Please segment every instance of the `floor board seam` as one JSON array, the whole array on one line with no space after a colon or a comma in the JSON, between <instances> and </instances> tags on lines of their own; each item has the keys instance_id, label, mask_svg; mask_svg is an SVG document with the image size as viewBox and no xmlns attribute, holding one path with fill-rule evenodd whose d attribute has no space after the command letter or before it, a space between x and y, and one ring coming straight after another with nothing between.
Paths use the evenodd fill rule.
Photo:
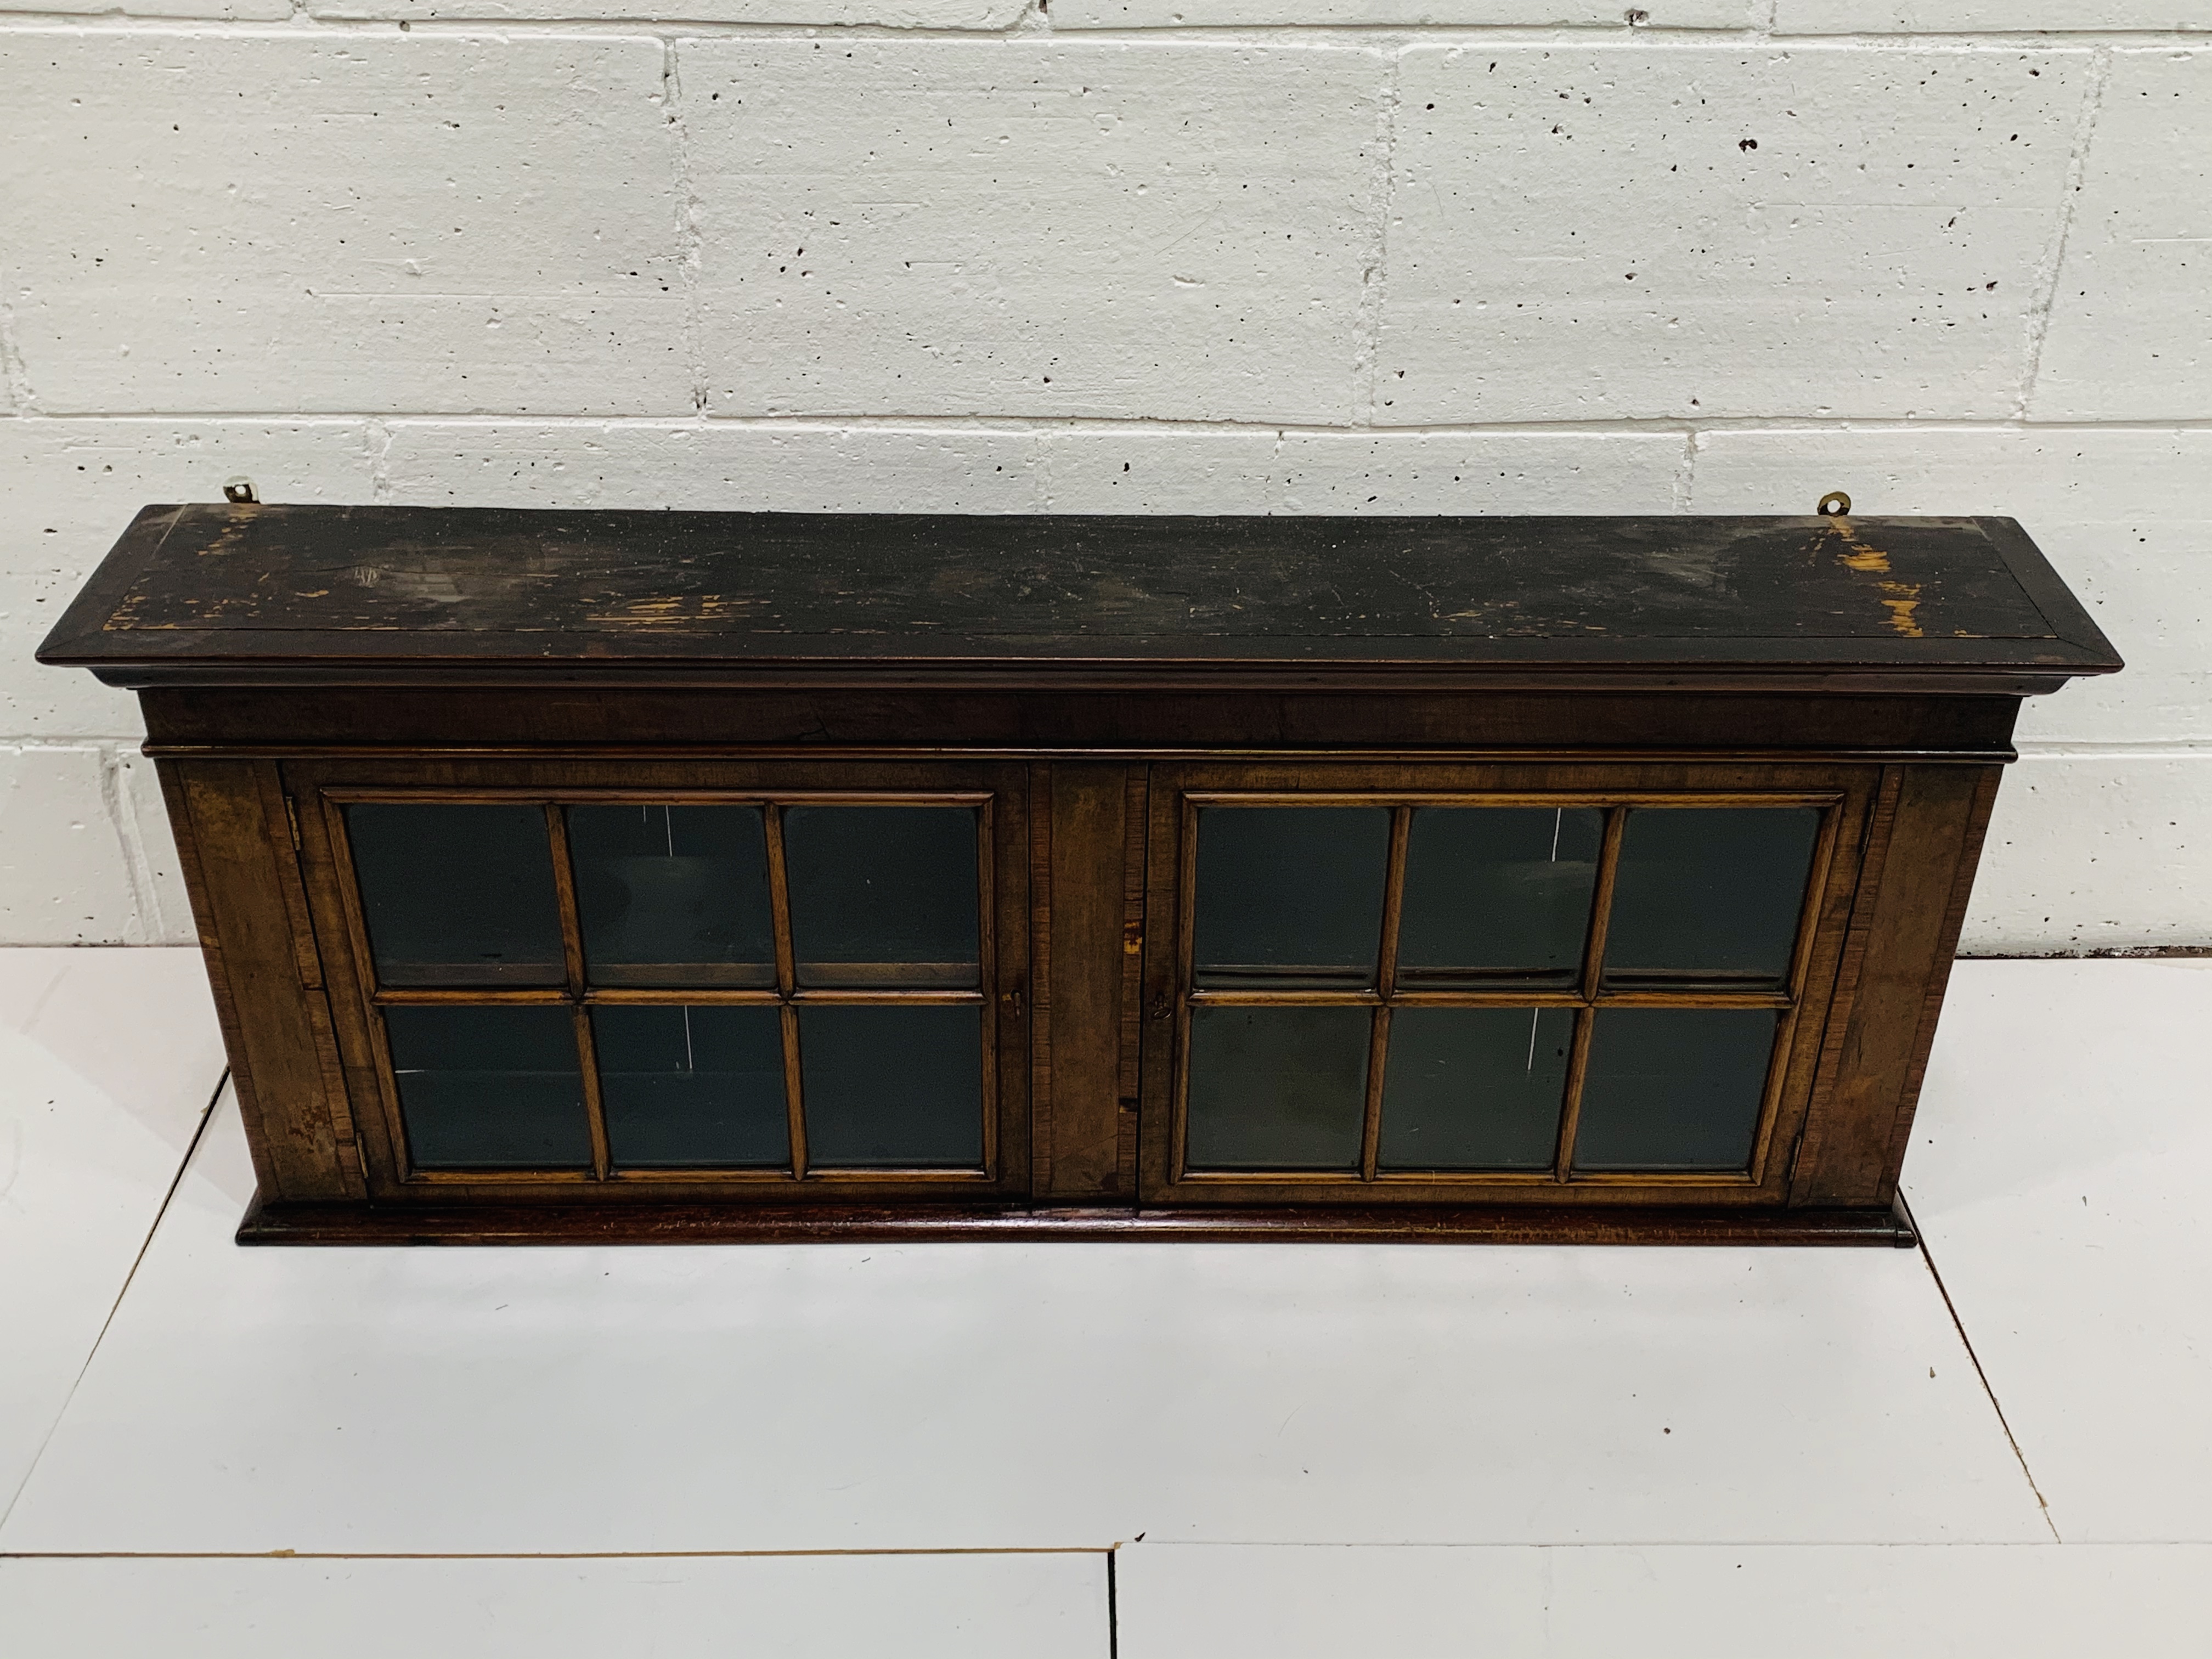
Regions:
<instances>
[{"instance_id":1,"label":"floor board seam","mask_svg":"<svg viewBox=\"0 0 2212 1659\"><path fill-rule=\"evenodd\" d=\"M1119 1659L1118 1603L1116 1566L1119 1544L1106 1552L1105 1566L1106 1610L1108 1628L1108 1659Z\"/></svg>"},{"instance_id":2,"label":"floor board seam","mask_svg":"<svg viewBox=\"0 0 2212 1659\"><path fill-rule=\"evenodd\" d=\"M200 1113L191 1138L179 1158L171 1180L97 1334L22 1477L0 1512L0 1534L3 1532L23 1492L27 1490L52 1439L102 1344L198 1149L230 1076L228 1065L222 1068Z\"/></svg>"},{"instance_id":3,"label":"floor board seam","mask_svg":"<svg viewBox=\"0 0 2212 1659\"><path fill-rule=\"evenodd\" d=\"M1933 1256L1927 1230L1918 1224L1908 1200L1900 1189L1899 1197L1918 1240L1920 1252L2014 1456L2038 1504L2040 1515L2054 1542L2063 1543L2049 1506L2000 1402Z\"/></svg>"}]
</instances>

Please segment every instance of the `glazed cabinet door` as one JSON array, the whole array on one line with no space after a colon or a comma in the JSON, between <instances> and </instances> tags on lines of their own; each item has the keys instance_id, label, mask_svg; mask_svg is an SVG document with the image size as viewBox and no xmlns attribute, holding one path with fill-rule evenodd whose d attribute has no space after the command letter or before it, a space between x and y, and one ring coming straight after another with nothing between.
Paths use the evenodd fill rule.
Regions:
<instances>
[{"instance_id":1,"label":"glazed cabinet door","mask_svg":"<svg viewBox=\"0 0 2212 1659\"><path fill-rule=\"evenodd\" d=\"M1155 1203L1780 1204L1790 1153L1808 1114L1878 767L1782 765L1273 765L1257 763L1156 766L1152 775L1140 1142L1143 1196Z\"/></svg>"},{"instance_id":2,"label":"glazed cabinet door","mask_svg":"<svg viewBox=\"0 0 2212 1659\"><path fill-rule=\"evenodd\" d=\"M990 1198L1027 1189L1028 830L1024 769L994 764L641 762L402 762L288 763L316 934L372 1192L380 1196L707 1200L782 1204Z\"/></svg>"}]
</instances>

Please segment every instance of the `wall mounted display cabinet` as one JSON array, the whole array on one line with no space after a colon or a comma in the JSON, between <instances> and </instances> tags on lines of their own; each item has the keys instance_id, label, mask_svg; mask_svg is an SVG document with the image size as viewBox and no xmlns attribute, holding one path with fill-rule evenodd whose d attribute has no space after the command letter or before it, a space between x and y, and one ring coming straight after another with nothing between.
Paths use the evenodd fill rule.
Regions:
<instances>
[{"instance_id":1,"label":"wall mounted display cabinet","mask_svg":"<svg viewBox=\"0 0 2212 1659\"><path fill-rule=\"evenodd\" d=\"M300 507L246 504L147 507L40 653L139 691L220 1011L260 1188L240 1237L270 1243L987 1236L1904 1242L1897 1182L1919 1082L2019 700L2120 664L2019 526L2003 519L1258 519L865 516Z\"/></svg>"}]
</instances>

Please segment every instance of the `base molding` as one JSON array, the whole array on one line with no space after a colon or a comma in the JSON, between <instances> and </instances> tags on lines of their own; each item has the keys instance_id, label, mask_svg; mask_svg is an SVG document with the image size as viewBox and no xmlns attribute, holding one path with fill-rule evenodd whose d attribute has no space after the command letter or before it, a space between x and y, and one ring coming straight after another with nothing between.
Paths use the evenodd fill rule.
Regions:
<instances>
[{"instance_id":1,"label":"base molding","mask_svg":"<svg viewBox=\"0 0 2212 1659\"><path fill-rule=\"evenodd\" d=\"M1662 1206L1370 1206L1096 1208L984 1206L903 1207L565 1204L512 1206L266 1202L257 1194L236 1234L241 1245L533 1245L1024 1241L1409 1243L1917 1246L1917 1234L1901 1202L1881 1208L1673 1209Z\"/></svg>"}]
</instances>

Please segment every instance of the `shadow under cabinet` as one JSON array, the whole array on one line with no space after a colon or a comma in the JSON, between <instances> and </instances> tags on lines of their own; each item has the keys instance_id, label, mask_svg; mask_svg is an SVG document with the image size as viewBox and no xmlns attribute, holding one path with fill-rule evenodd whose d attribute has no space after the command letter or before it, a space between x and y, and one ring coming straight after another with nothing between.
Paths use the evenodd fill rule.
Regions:
<instances>
[{"instance_id":1,"label":"shadow under cabinet","mask_svg":"<svg viewBox=\"0 0 2212 1659\"><path fill-rule=\"evenodd\" d=\"M1030 519L295 507L240 504L145 508L40 652L139 691L216 994L260 1186L240 1237L253 1242L491 1242L986 1236L1909 1243L1895 1190L1920 1078L2019 699L2120 664L2017 525L2002 519Z\"/></svg>"}]
</instances>

